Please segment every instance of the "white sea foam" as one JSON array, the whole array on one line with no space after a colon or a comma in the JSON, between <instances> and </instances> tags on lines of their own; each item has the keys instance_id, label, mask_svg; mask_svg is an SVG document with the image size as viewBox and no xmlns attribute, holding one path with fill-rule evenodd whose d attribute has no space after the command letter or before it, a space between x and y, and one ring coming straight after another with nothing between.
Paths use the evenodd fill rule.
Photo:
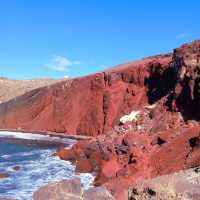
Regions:
<instances>
[{"instance_id":1,"label":"white sea foam","mask_svg":"<svg viewBox=\"0 0 200 200\"><path fill-rule=\"evenodd\" d=\"M9 131L0 131L0 138L8 138L13 139L11 138L18 139L28 140L35 141L39 141L60 142L65 143L65 142L69 144L70 146L74 144L75 142L75 140L66 138L62 138L54 136L38 134L30 133L19 132Z\"/></svg>"},{"instance_id":2,"label":"white sea foam","mask_svg":"<svg viewBox=\"0 0 200 200\"><path fill-rule=\"evenodd\" d=\"M7 159L8 158L12 156L10 155L2 155L1 158Z\"/></svg>"}]
</instances>

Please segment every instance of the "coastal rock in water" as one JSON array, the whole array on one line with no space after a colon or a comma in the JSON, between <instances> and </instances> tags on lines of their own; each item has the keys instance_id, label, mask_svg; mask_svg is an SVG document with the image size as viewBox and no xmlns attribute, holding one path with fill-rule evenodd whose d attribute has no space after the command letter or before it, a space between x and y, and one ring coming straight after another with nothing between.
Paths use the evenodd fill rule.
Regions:
<instances>
[{"instance_id":1,"label":"coastal rock in water","mask_svg":"<svg viewBox=\"0 0 200 200\"><path fill-rule=\"evenodd\" d=\"M11 176L7 173L0 173L0 180L3 179L9 178Z\"/></svg>"},{"instance_id":2,"label":"coastal rock in water","mask_svg":"<svg viewBox=\"0 0 200 200\"><path fill-rule=\"evenodd\" d=\"M86 173L90 173L93 172L93 168L91 163L90 160L86 159L82 160L77 160L76 165L76 172Z\"/></svg>"},{"instance_id":3,"label":"coastal rock in water","mask_svg":"<svg viewBox=\"0 0 200 200\"><path fill-rule=\"evenodd\" d=\"M50 184L41 188L36 192L34 194L33 199L36 200L45 200L49 199L58 200L115 200L109 192L104 188L95 188L84 191L82 187L81 188L81 183L79 179L75 179L71 180L68 180Z\"/></svg>"},{"instance_id":4,"label":"coastal rock in water","mask_svg":"<svg viewBox=\"0 0 200 200\"><path fill-rule=\"evenodd\" d=\"M12 169L15 171L18 171L22 168L19 166L14 166Z\"/></svg>"}]
</instances>

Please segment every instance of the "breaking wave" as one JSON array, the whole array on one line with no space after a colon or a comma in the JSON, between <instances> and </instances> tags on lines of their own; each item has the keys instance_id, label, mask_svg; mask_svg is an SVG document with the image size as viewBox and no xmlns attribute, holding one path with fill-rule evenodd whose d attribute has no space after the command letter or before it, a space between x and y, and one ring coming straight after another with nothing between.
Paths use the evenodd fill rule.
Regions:
<instances>
[{"instance_id":1,"label":"breaking wave","mask_svg":"<svg viewBox=\"0 0 200 200\"><path fill-rule=\"evenodd\" d=\"M31 200L34 192L42 186L47 184L51 182L55 182L63 180L63 179L80 178L83 185L86 189L92 186L94 178L93 174L75 174L75 166L70 163L71 162L61 160L57 157L51 155L55 152L55 148L46 147L46 148L35 145L30 145L10 143L0 140L0 172L6 172L10 174L10 178L0 180L0 197L11 197L16 198L19 200ZM19 166L20 170L18 171L14 170L14 166ZM69 145L72 143L69 141Z\"/></svg>"}]
</instances>

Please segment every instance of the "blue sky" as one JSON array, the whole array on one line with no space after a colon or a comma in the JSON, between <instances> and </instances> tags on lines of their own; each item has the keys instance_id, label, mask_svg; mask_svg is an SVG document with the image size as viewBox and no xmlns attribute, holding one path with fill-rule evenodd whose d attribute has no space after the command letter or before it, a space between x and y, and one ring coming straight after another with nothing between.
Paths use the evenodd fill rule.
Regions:
<instances>
[{"instance_id":1,"label":"blue sky","mask_svg":"<svg viewBox=\"0 0 200 200\"><path fill-rule=\"evenodd\" d=\"M65 76L76 77L102 70L115 65L155 54L167 52L185 42L200 38L200 1L196 0L108 0L8 0L0 0L0 76L4 76L17 79L25 79L43 77L49 77L60 78Z\"/></svg>"}]
</instances>

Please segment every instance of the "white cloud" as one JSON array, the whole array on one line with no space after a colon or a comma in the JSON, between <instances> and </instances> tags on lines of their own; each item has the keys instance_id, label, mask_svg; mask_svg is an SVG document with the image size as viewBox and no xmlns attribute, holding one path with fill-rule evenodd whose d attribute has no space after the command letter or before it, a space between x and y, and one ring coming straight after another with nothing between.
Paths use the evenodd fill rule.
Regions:
<instances>
[{"instance_id":1,"label":"white cloud","mask_svg":"<svg viewBox=\"0 0 200 200\"><path fill-rule=\"evenodd\" d=\"M179 39L187 38L189 35L188 33L183 33L185 32L179 34L179 36L178 34L176 38Z\"/></svg>"},{"instance_id":2,"label":"white cloud","mask_svg":"<svg viewBox=\"0 0 200 200\"><path fill-rule=\"evenodd\" d=\"M65 74L64 79L69 79L69 77L70 76L66 75Z\"/></svg>"},{"instance_id":3,"label":"white cloud","mask_svg":"<svg viewBox=\"0 0 200 200\"><path fill-rule=\"evenodd\" d=\"M108 67L106 65L102 64L98 66L102 69L106 69Z\"/></svg>"},{"instance_id":4,"label":"white cloud","mask_svg":"<svg viewBox=\"0 0 200 200\"><path fill-rule=\"evenodd\" d=\"M44 65L47 67L54 70L61 71L69 71L70 66L75 65L79 65L82 63L79 61L75 60L71 60L63 56L53 56L53 57L48 64Z\"/></svg>"}]
</instances>

